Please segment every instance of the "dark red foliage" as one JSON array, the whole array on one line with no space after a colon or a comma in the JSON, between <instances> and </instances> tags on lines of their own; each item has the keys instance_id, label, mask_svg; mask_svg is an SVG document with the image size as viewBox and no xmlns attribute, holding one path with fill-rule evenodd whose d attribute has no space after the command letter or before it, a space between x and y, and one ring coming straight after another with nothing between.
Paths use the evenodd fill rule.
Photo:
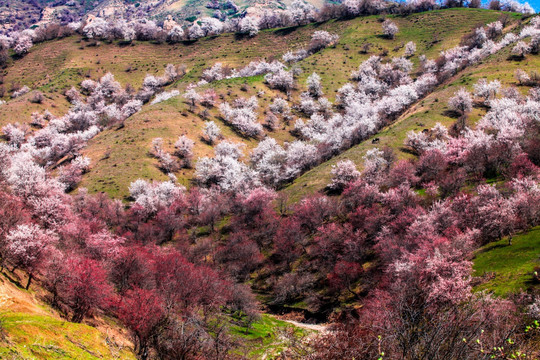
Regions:
<instances>
[{"instance_id":1,"label":"dark red foliage","mask_svg":"<svg viewBox=\"0 0 540 360\"><path fill-rule=\"evenodd\" d=\"M164 302L156 291L137 288L135 288L127 291L123 297L117 302L117 316L130 331L134 340L136 352L141 359L147 359L149 350L151 339L158 335L159 327L165 320L166 311Z\"/></svg>"},{"instance_id":2,"label":"dark red foliage","mask_svg":"<svg viewBox=\"0 0 540 360\"><path fill-rule=\"evenodd\" d=\"M425 183L438 180L442 173L447 167L447 160L445 156L438 150L430 150L421 155L418 161L417 172L420 177L422 182Z\"/></svg>"},{"instance_id":3,"label":"dark red foliage","mask_svg":"<svg viewBox=\"0 0 540 360\"><path fill-rule=\"evenodd\" d=\"M120 251L119 255L113 259L110 264L109 279L114 285L117 291L121 294L130 289L135 288L149 288L153 287L152 271L154 260L153 254L146 248L142 247L131 246L125 248Z\"/></svg>"},{"instance_id":4,"label":"dark red foliage","mask_svg":"<svg viewBox=\"0 0 540 360\"><path fill-rule=\"evenodd\" d=\"M277 262L284 262L289 267L291 263L295 261L305 250L306 241L306 237L302 232L299 222L289 218L285 218L280 222L280 226L274 238L274 255Z\"/></svg>"},{"instance_id":5,"label":"dark red foliage","mask_svg":"<svg viewBox=\"0 0 540 360\"><path fill-rule=\"evenodd\" d=\"M335 266L333 270L327 277L331 287L335 288L339 290L346 290L355 296L359 296L358 295L353 288L354 281L355 282L363 272L362 266L356 262L338 261Z\"/></svg>"},{"instance_id":6,"label":"dark red foliage","mask_svg":"<svg viewBox=\"0 0 540 360\"><path fill-rule=\"evenodd\" d=\"M125 220L125 216L123 206L122 204L109 198L105 193L98 193L92 196L87 195L86 193L75 195L75 208L81 216L81 217L90 221L94 221L98 220L110 226L114 227L122 224Z\"/></svg>"},{"instance_id":7,"label":"dark red foliage","mask_svg":"<svg viewBox=\"0 0 540 360\"><path fill-rule=\"evenodd\" d=\"M519 178L532 176L538 174L538 167L531 161L526 153L522 153L517 156L509 167L508 172L509 178Z\"/></svg>"},{"instance_id":8,"label":"dark red foliage","mask_svg":"<svg viewBox=\"0 0 540 360\"><path fill-rule=\"evenodd\" d=\"M466 174L464 169L460 168L456 170L451 172L450 172L443 176L439 182L439 187L440 195L444 198L457 194L462 187L465 183L466 179Z\"/></svg>"},{"instance_id":9,"label":"dark red foliage","mask_svg":"<svg viewBox=\"0 0 540 360\"><path fill-rule=\"evenodd\" d=\"M76 257L70 257L67 261L63 270L65 274L58 293L61 301L72 311L72 322L80 322L86 316L90 315L93 310L107 306L112 296L112 289L107 280L107 274L105 270L97 261L86 258Z\"/></svg>"},{"instance_id":10,"label":"dark red foliage","mask_svg":"<svg viewBox=\"0 0 540 360\"><path fill-rule=\"evenodd\" d=\"M236 221L242 226L248 229L256 229L263 225L267 225L273 221L275 217L275 213L273 209L273 201L275 197L275 193L271 191L261 188L253 190L246 198L241 201L239 208L239 213L236 218Z\"/></svg>"},{"instance_id":11,"label":"dark red foliage","mask_svg":"<svg viewBox=\"0 0 540 360\"><path fill-rule=\"evenodd\" d=\"M6 246L5 237L11 229L15 228L19 224L27 223L30 219L30 214L25 208L22 201L16 197L3 191L0 191L0 255L1 259L6 259Z\"/></svg>"},{"instance_id":12,"label":"dark red foliage","mask_svg":"<svg viewBox=\"0 0 540 360\"><path fill-rule=\"evenodd\" d=\"M261 188L253 189L247 197L240 200L233 210L235 215L232 221L232 225L235 230L244 232L244 236L248 235L251 240L255 241L260 248L269 246L272 239L278 227L277 216L275 212L273 201L277 195L272 191Z\"/></svg>"},{"instance_id":13,"label":"dark red foliage","mask_svg":"<svg viewBox=\"0 0 540 360\"><path fill-rule=\"evenodd\" d=\"M308 253L314 258L314 261L317 265L320 272L325 273L329 271L340 257L348 250L346 245L356 243L354 234L350 225L346 224L342 225L335 223L330 223L319 228L317 236L313 239L313 244Z\"/></svg>"},{"instance_id":14,"label":"dark red foliage","mask_svg":"<svg viewBox=\"0 0 540 360\"><path fill-rule=\"evenodd\" d=\"M217 249L215 257L216 261L222 266L225 271L238 280L246 280L248 276L264 259L257 244L248 237L248 233L244 232L238 232L231 235L224 244Z\"/></svg>"},{"instance_id":15,"label":"dark red foliage","mask_svg":"<svg viewBox=\"0 0 540 360\"><path fill-rule=\"evenodd\" d=\"M368 237L373 237L381 228L385 222L387 213L386 209L378 204L377 204L370 207L360 206L353 212L349 213L349 222L352 226L354 231L361 231L365 233Z\"/></svg>"},{"instance_id":16,"label":"dark red foliage","mask_svg":"<svg viewBox=\"0 0 540 360\"><path fill-rule=\"evenodd\" d=\"M416 245L417 238L410 236L404 236L407 229L424 211L420 208L408 208L404 211L392 221L386 224L384 232L378 234L377 239L378 243L374 246L384 263L389 263L395 259L399 258L403 251L408 251L413 249Z\"/></svg>"},{"instance_id":17,"label":"dark red foliage","mask_svg":"<svg viewBox=\"0 0 540 360\"><path fill-rule=\"evenodd\" d=\"M184 213L183 215L182 211L186 207L182 204L176 203L171 206L171 207L163 209L158 212L155 217L155 224L156 234L154 234L157 244L160 245L164 243L169 242L173 240L175 234L179 231L184 228L185 224Z\"/></svg>"},{"instance_id":18,"label":"dark red foliage","mask_svg":"<svg viewBox=\"0 0 540 360\"><path fill-rule=\"evenodd\" d=\"M527 141L524 147L524 151L527 153L530 159L536 166L540 166L540 137L536 137Z\"/></svg>"},{"instance_id":19,"label":"dark red foliage","mask_svg":"<svg viewBox=\"0 0 540 360\"><path fill-rule=\"evenodd\" d=\"M296 221L298 221L304 231L309 234L314 233L317 228L322 225L324 221L336 214L336 207L334 201L326 196L318 195L314 195L304 199L294 207L294 217Z\"/></svg>"},{"instance_id":20,"label":"dark red foliage","mask_svg":"<svg viewBox=\"0 0 540 360\"><path fill-rule=\"evenodd\" d=\"M411 186L415 186L418 183L419 179L415 174L416 170L414 165L410 161L404 160L400 160L392 167L389 173L388 178L388 185L391 187L396 187L400 185L405 182L408 182Z\"/></svg>"},{"instance_id":21,"label":"dark red foliage","mask_svg":"<svg viewBox=\"0 0 540 360\"><path fill-rule=\"evenodd\" d=\"M30 216L29 212L25 208L23 202L17 197L3 191L0 191L0 239L8 233L10 229L14 228L18 224L24 223L28 222Z\"/></svg>"},{"instance_id":22,"label":"dark red foliage","mask_svg":"<svg viewBox=\"0 0 540 360\"><path fill-rule=\"evenodd\" d=\"M345 190L342 195L341 203L344 205L346 210L350 212L356 210L359 206L363 206L368 208L381 201L382 200L382 196L378 188L374 186L369 185L362 180L358 180L348 186Z\"/></svg>"}]
</instances>

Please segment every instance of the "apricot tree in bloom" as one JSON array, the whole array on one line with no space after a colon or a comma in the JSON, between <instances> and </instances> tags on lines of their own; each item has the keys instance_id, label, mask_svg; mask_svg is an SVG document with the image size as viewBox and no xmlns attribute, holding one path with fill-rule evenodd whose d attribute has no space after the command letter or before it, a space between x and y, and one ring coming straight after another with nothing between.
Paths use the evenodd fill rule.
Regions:
<instances>
[{"instance_id":1,"label":"apricot tree in bloom","mask_svg":"<svg viewBox=\"0 0 540 360\"><path fill-rule=\"evenodd\" d=\"M452 98L450 98L448 104L450 109L462 115L471 111L472 109L472 98L469 92L467 92L463 87L456 92Z\"/></svg>"},{"instance_id":2,"label":"apricot tree in bloom","mask_svg":"<svg viewBox=\"0 0 540 360\"><path fill-rule=\"evenodd\" d=\"M337 164L332 166L331 175L332 173L332 182L327 187L331 189L337 191L342 191L350 183L356 180L360 177L360 172L356 169L356 165L350 160L340 160Z\"/></svg>"},{"instance_id":3,"label":"apricot tree in bloom","mask_svg":"<svg viewBox=\"0 0 540 360\"><path fill-rule=\"evenodd\" d=\"M387 37L391 39L394 39L395 35L398 33L399 29L397 25L393 22L392 21L387 19L383 22L382 26L383 30L383 34Z\"/></svg>"},{"instance_id":4,"label":"apricot tree in bloom","mask_svg":"<svg viewBox=\"0 0 540 360\"><path fill-rule=\"evenodd\" d=\"M222 137L220 128L216 125L214 121L208 121L205 123L205 127L203 131L203 136L204 140L211 144L211 145L216 143L216 141Z\"/></svg>"},{"instance_id":5,"label":"apricot tree in bloom","mask_svg":"<svg viewBox=\"0 0 540 360\"><path fill-rule=\"evenodd\" d=\"M416 52L416 45L414 42L410 41L405 46L405 54L403 54L407 57L410 57L414 55Z\"/></svg>"},{"instance_id":6,"label":"apricot tree in bloom","mask_svg":"<svg viewBox=\"0 0 540 360\"><path fill-rule=\"evenodd\" d=\"M316 52L322 49L334 44L338 41L339 37L338 35L330 33L326 31L321 30L319 31L315 31L312 35L311 41L308 49L312 52Z\"/></svg>"},{"instance_id":7,"label":"apricot tree in bloom","mask_svg":"<svg viewBox=\"0 0 540 360\"><path fill-rule=\"evenodd\" d=\"M46 258L49 251L56 241L56 237L51 233L42 229L38 226L34 224L22 224L11 230L6 237L8 261L12 264L13 268L21 268L28 273L28 280L25 288L28 289L32 280Z\"/></svg>"},{"instance_id":8,"label":"apricot tree in bloom","mask_svg":"<svg viewBox=\"0 0 540 360\"><path fill-rule=\"evenodd\" d=\"M239 23L239 32L243 34L246 34L252 37L258 34L259 30L259 26L257 20L256 21L253 17L247 16L246 15Z\"/></svg>"}]
</instances>

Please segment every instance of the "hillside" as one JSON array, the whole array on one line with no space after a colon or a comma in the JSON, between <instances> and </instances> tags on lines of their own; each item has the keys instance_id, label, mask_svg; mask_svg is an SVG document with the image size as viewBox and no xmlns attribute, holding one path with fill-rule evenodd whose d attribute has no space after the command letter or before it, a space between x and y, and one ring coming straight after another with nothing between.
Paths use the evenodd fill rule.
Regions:
<instances>
[{"instance_id":1,"label":"hillside","mask_svg":"<svg viewBox=\"0 0 540 360\"><path fill-rule=\"evenodd\" d=\"M540 64L540 58L534 56L522 61L511 59L510 48L498 54L491 57L474 67L465 70L456 76L450 79L440 88L412 107L395 122L372 137L380 139L378 143L372 143L371 139L350 149L331 160L311 170L296 180L283 191L296 201L306 194L318 191L322 191L331 178L331 172L332 166L342 159L349 159L353 161L361 168L363 161L363 157L367 151L376 147L388 146L394 149L399 159L412 159L413 155L403 146L408 131L418 131L431 128L438 122L448 127L457 120L448 110L448 100L459 88L464 87L470 91L475 83L481 78L486 78L492 80L497 79L505 86L519 86L518 82L515 77L515 70L521 69L527 72L535 72ZM472 125L486 112L482 107L476 107L471 114L469 120ZM528 88L520 88L525 96Z\"/></svg>"},{"instance_id":2,"label":"hillside","mask_svg":"<svg viewBox=\"0 0 540 360\"><path fill-rule=\"evenodd\" d=\"M30 291L24 290L17 286L18 274L3 272L0 276L0 359L27 359L31 358L46 359L136 359L136 355L131 350L133 345L126 332L112 319L101 314L84 324L70 322L63 318L42 299L46 292L40 287ZM273 357L278 356L287 346L287 340L279 334L291 331L299 337L313 333L313 331L303 329L269 315L263 315L246 329L232 318L227 320L231 322L232 334L241 344L235 351L239 354L248 354L249 358ZM311 325L305 325L308 329Z\"/></svg>"},{"instance_id":3,"label":"hillside","mask_svg":"<svg viewBox=\"0 0 540 360\"><path fill-rule=\"evenodd\" d=\"M25 34L1 49L9 57L0 79L0 358L60 358L216 359L409 359L458 360L537 358L540 354L540 237L540 16L471 8L454 8L421 12L419 8L375 2L360 12L380 15L351 16L345 5L336 5L334 19L290 27L226 33L200 37L183 34L174 38L145 23L124 24L92 19L89 29L103 25L108 30L92 36L82 28L18 51ZM156 0L139 8L164 13L195 4ZM129 10L121 1L102 1L93 11L114 13L112 9Z\"/></svg>"},{"instance_id":4,"label":"hillside","mask_svg":"<svg viewBox=\"0 0 540 360\"><path fill-rule=\"evenodd\" d=\"M235 18L243 14L259 16L266 10L286 9L291 5L292 1L272 0L246 0L232 1L235 6L231 7L228 1L190 0L142 0L138 1L128 0L77 0L73 1L61 0L36 0L32 1L22 0L1 0L0 5L0 32L9 31L20 31L31 27L44 26L50 23L67 23L83 19L90 15L113 19L121 17L134 19L139 18L150 18L160 23L170 18L180 24L191 24L195 19L207 16L212 17L216 10L220 10L225 18ZM305 2L319 9L326 3L321 0L311 0Z\"/></svg>"},{"instance_id":5,"label":"hillside","mask_svg":"<svg viewBox=\"0 0 540 360\"><path fill-rule=\"evenodd\" d=\"M96 321L91 325L70 323L61 317L45 303L40 298L44 295L35 291L25 291L16 286L13 279L2 272L0 276L0 302L1 326L0 357L7 359L24 359L28 358L51 359L98 359L102 358L119 359L135 359L134 354L130 351L131 345L126 336L118 327L101 321Z\"/></svg>"},{"instance_id":6,"label":"hillside","mask_svg":"<svg viewBox=\"0 0 540 360\"><path fill-rule=\"evenodd\" d=\"M28 103L24 97L10 101L0 108L0 124L16 121L28 123L31 112L49 109L56 117L65 112L68 104L60 94L74 85L78 85L88 74L93 78L98 78L110 71L122 85L140 86L146 73L160 74L167 63L185 64L188 74L167 89L179 89L182 93L188 84L198 80L203 70L218 62L234 67L246 66L250 61L279 59L285 52L305 47L313 31L324 30L340 35L339 45L324 50L298 63L304 71L298 80L299 87L292 92L292 98L297 101L301 92L305 90L305 78L314 71L320 74L324 91L332 101L338 88L345 84L351 72L370 56L388 51L388 57L402 55L405 42L412 41L417 42L417 54L425 54L429 57L436 57L439 52L457 45L461 37L477 24L495 21L501 16L500 12L470 9L451 9L394 18L402 30L394 40L383 39L380 35L380 23L377 16L317 24L294 28L262 31L256 38L235 39L235 35L230 34L204 39L185 45L157 45L141 42L128 47L104 43L94 47L74 37L37 45L30 53L7 69L4 79L6 85L16 82L41 91L48 97L42 105ZM92 140L85 152L92 160L92 171L85 177L83 185L93 192L102 191L121 197L126 196L129 183L140 177L154 179L165 179L156 166L156 160L147 154L153 138L162 137L170 146L180 134L186 134L196 142L194 150L195 158L212 154L212 148L199 139L204 123L200 117L188 111L188 105L181 96L163 103L145 106L142 112L129 119L124 129L105 131ZM265 93L260 98L260 108L264 110L280 92L268 88L261 77L220 81L213 88L227 100L240 96L249 97L261 90ZM225 132L225 137L235 142L245 143L248 149L254 148L258 142L240 137L223 124L216 110L210 112L210 120L216 121ZM281 143L293 139L289 133L294 123L270 135ZM328 180L330 165L325 163L326 169L316 181L309 184L314 190ZM181 183L188 185L193 175L193 171L183 170L177 175ZM246 91L241 91L238 86L245 82L250 85ZM365 44L371 44L369 51L365 54L360 51ZM513 68L506 77L513 78ZM434 99L438 97L436 92L429 96ZM359 161L361 156L348 156ZM416 55L411 60L419 62ZM293 190L299 196L304 193ZM320 170L311 170L318 174Z\"/></svg>"},{"instance_id":7,"label":"hillside","mask_svg":"<svg viewBox=\"0 0 540 360\"><path fill-rule=\"evenodd\" d=\"M512 245L506 239L490 244L479 250L475 257L475 276L481 277L477 289L481 291L486 289L500 296L508 296L532 288L538 287L538 267L540 266L539 255L540 228L536 227L527 232L517 235L512 238Z\"/></svg>"}]
</instances>

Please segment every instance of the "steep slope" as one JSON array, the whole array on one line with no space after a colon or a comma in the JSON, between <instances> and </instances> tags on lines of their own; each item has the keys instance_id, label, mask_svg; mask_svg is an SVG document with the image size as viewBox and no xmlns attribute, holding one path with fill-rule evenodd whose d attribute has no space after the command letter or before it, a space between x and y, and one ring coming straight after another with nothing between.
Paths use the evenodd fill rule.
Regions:
<instances>
[{"instance_id":1,"label":"steep slope","mask_svg":"<svg viewBox=\"0 0 540 360\"><path fill-rule=\"evenodd\" d=\"M491 291L498 296L506 296L519 293L534 288L539 289L539 284L540 276L538 272L540 265L539 257L540 253L540 228L536 227L525 233L518 234L512 238L511 243L506 238L497 242L489 244L478 250L474 260L474 275L478 277L476 289L480 291L484 290Z\"/></svg>"},{"instance_id":2,"label":"steep slope","mask_svg":"<svg viewBox=\"0 0 540 360\"><path fill-rule=\"evenodd\" d=\"M25 291L15 285L3 272L0 276L0 303L1 323L0 358L13 359L26 359L30 358L49 359L99 359L103 358L116 359L134 359L135 355L131 351L131 345L117 327L107 325L102 321L98 321L94 326L72 323L61 318L39 299L41 295L31 291Z\"/></svg>"},{"instance_id":3,"label":"steep slope","mask_svg":"<svg viewBox=\"0 0 540 360\"><path fill-rule=\"evenodd\" d=\"M215 197L217 212L199 213L197 193L189 193L189 202L175 202L174 212L145 215L137 206L125 212L102 197L77 196L77 211L126 237L126 247L141 243L165 245L156 252L180 249L192 258L230 272L254 288L263 302L307 314L372 309L366 296L383 275L394 273L413 282L424 274L412 272L419 258L431 268L432 260L447 256L440 275L428 278L467 279L456 297L468 295L472 238L468 239L471 227L482 233L483 245L513 231L505 223L497 233L488 226L498 202L486 211L480 200L466 205L472 209L458 228L444 218L457 217L461 209L451 209L443 194L430 199L424 182L416 181L415 188L403 187L399 178L395 186L385 180L365 189L379 198L371 208L347 203L347 194L341 198L321 197L304 202L289 213L273 213L272 193L257 188L248 196ZM363 60L378 53L385 59L404 54L404 43L415 40L419 49L412 58L417 68L422 52L434 60L441 51L453 47L478 23L484 24L500 18L500 12L457 9L394 18L402 31L392 40L380 36L381 17L368 17L293 28L264 31L256 38L242 38L230 34L177 45L168 45L138 42L132 45L87 41L72 37L38 45L27 56L16 60L6 71L4 82L15 89L24 84L45 93L45 100L34 104L32 92L0 106L0 124L17 121L28 122L31 112L49 109L59 117L70 107L63 92L87 78L97 79L110 70L122 84L140 87L146 74L160 75L167 63L184 63L187 73L164 90L183 92L200 79L203 70L220 61L232 67L244 66L253 60L278 58L288 50L305 47L314 31L322 29L341 35L340 42L298 63L303 72L297 79L298 86L287 94L269 88L262 75L243 78L226 79L198 86L197 91L214 88L219 102L231 102L240 97L257 97L259 122L275 97L287 98L296 117L307 118L298 107L307 77L315 71L323 76L323 90L330 100ZM116 198L126 198L129 183L137 178L166 179L148 150L153 139L161 137L168 152L181 133L195 140L195 157L212 155L214 149L199 138L206 118L215 121L223 130L225 139L245 144L245 154L263 139L244 137L222 119L219 109L187 104L185 99L178 96L157 104L148 103L122 126L110 127L92 139L82 153L92 158L91 170L80 184L94 193L104 191ZM0 276L0 310L6 310L2 326L7 336L0 348L0 357L27 358L132 358L132 354L122 348L128 343L106 319L88 317L90 326L65 322L42 303L40 291L28 292L15 287L17 276L10 274L14 281ZM352 159L360 169L367 149L388 146L401 158L413 158L403 145L407 132L431 128L437 122L450 126L457 118L448 111L447 101L461 86L470 91L479 78L498 79L505 86L513 86L525 94L531 86L521 86L513 79L516 68L531 72L538 68L538 55L528 55L520 61L510 56L509 47L446 80L378 134L334 158L319 165L282 190L294 202L307 195L323 191L330 180L330 169L340 159ZM505 246L506 239L488 245L476 253L477 290L494 290L497 296L517 292L534 284L537 263L538 227L516 236L512 246ZM255 357L276 356L287 345L286 324L265 315L253 324L245 324L240 312L221 314L232 322L231 335L246 347L237 352ZM157 273L171 275L165 281L187 278L195 268L183 267L181 272L168 273L166 257L148 257L152 267L145 285L152 289ZM292 121L264 134L282 144L296 139ZM457 186L477 200L483 195L474 187L485 182L484 171ZM507 191L506 167L486 181L499 185L494 198ZM387 299L387 309L395 312L396 304L410 304L390 295L407 291L408 286L398 286L381 299ZM80 235L75 247L82 252L92 251L90 230ZM194 175L191 168L176 172L180 182L189 186ZM471 127L486 111L486 107L477 105L467 120ZM504 32L519 30L520 16L513 15ZM84 222L65 216L72 228L84 230ZM437 297L455 296L444 287L433 290ZM537 225L538 216L520 225L520 231ZM517 206L517 196L508 199L508 214ZM199 289L187 282L170 289ZM253 265L242 277L236 266ZM445 164L448 177L459 170ZM232 210L220 210L221 202L228 202ZM404 217L393 220L388 214L395 211ZM166 229L182 219L181 229ZM169 282L159 285L159 291L169 291ZM379 342L377 356L390 336ZM419 281L418 290L433 289ZM437 319L437 326L448 324L444 318ZM419 244L399 244L412 238ZM214 273L205 272L207 279L218 278ZM182 259L180 250L169 259ZM111 248L124 241L113 238ZM375 331L365 338L375 342ZM448 303L440 299L444 313ZM114 332L118 339L110 341L110 333ZM437 213L440 204L448 211ZM410 171L421 174L420 166ZM370 213L381 217L374 222ZM110 256L100 255L105 263ZM324 329L298 324L309 329ZM465 342L475 340L473 333Z\"/></svg>"},{"instance_id":4,"label":"steep slope","mask_svg":"<svg viewBox=\"0 0 540 360\"><path fill-rule=\"evenodd\" d=\"M515 70L521 69L528 73L536 71L540 65L540 57L532 55L523 60L516 60L510 56L511 46L473 67L467 69L450 79L441 87L413 106L396 121L368 140L354 147L334 158L312 169L297 179L283 191L294 201L299 199L307 194L323 190L330 181L332 166L342 159L350 159L361 169L363 164L363 157L368 150L388 146L394 150L399 158L414 158L404 147L403 143L409 130L418 131L431 128L438 122L448 127L457 120L448 109L448 101L458 89L464 87L469 91L473 91L473 86L479 79L484 78L491 80L498 79L503 86L517 86L524 94L528 91L528 87L520 88L515 76ZM474 108L469 118L469 124L473 125L485 112L485 108L479 107ZM372 141L375 137L379 140Z\"/></svg>"},{"instance_id":5,"label":"steep slope","mask_svg":"<svg viewBox=\"0 0 540 360\"><path fill-rule=\"evenodd\" d=\"M410 40L417 43L417 53L435 58L440 51L457 45L461 37L477 24L493 22L501 16L501 12L473 9L450 9L393 18L402 31L392 40L382 38L380 17L376 16L329 22L299 27L264 31L254 38L239 38L232 34L202 39L194 43L171 45L142 42L130 46L102 43L96 46L73 37L37 45L29 54L8 68L4 80L5 84L19 83L43 91L47 98L43 104L29 104L27 100L31 95L13 100L0 107L0 124L17 121L27 122L32 111L49 109L56 116L64 114L69 104L61 95L62 91L80 83L87 76L98 78L110 70L123 85L129 84L139 88L146 73L160 74L167 63L184 64L188 74L168 88L183 91L187 85L198 80L203 70L218 62L233 67L241 67L256 59L279 59L285 52L306 47L313 31L324 30L340 35L339 45L323 50L297 64L304 70L298 79L298 88L292 91L291 98L294 102L299 101L300 93L305 90L305 80L313 72L320 73L325 94L333 102L337 89L347 82L350 74L363 61L372 55L400 56L404 53L403 45ZM128 120L124 128L107 130L92 140L85 152L92 160L93 168L82 183L92 191L105 191L115 196L125 197L129 183L139 177L161 179L166 177L156 168L156 160L147 154L152 138L162 137L169 148L180 134L186 134L195 141L195 158L212 154L212 148L199 138L204 125L200 107L192 113L182 97L177 97L163 103L145 106L142 111ZM211 85L222 99L229 101L239 96L258 96L260 108L259 116L262 123L264 111L275 97L286 95L267 87L261 76L220 81ZM243 138L222 123L218 109L212 109L206 118L220 124L227 139L244 143L249 150L257 145L257 140ZM329 170L324 172L315 169L305 176L311 190L320 190L326 182ZM270 135L281 143L295 139L289 133L295 124L292 122ZM179 181L188 185L194 171L186 169L178 173ZM301 195L299 188L306 188L302 179L289 192ZM418 55L410 59L418 65ZM309 174L315 174L316 181L312 181Z\"/></svg>"}]
</instances>

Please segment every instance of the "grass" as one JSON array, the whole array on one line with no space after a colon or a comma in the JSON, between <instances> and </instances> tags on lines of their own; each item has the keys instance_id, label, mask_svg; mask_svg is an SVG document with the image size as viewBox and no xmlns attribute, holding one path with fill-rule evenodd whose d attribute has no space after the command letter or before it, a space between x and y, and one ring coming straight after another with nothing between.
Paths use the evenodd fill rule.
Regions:
<instances>
[{"instance_id":1,"label":"grass","mask_svg":"<svg viewBox=\"0 0 540 360\"><path fill-rule=\"evenodd\" d=\"M131 344L112 319L98 317L91 319L92 325L72 323L64 320L52 309L42 301L43 290L39 288L37 282L28 290L24 290L16 285L19 278L17 274L10 274L0 273L0 359L136 359L130 348Z\"/></svg>"},{"instance_id":2,"label":"grass","mask_svg":"<svg viewBox=\"0 0 540 360\"><path fill-rule=\"evenodd\" d=\"M57 316L53 310L39 300L41 290L35 286L28 292L18 287L6 276L0 273L0 359L136 359L131 350L131 344L126 340L124 331L117 327L113 319L105 318L96 318L90 321L97 327L65 321ZM237 317L230 315L230 335L239 342L233 353L253 359L276 359L282 351L287 348L287 339L282 336L283 332L292 332L296 337L300 338L311 333L311 331L302 329L264 313L247 330Z\"/></svg>"},{"instance_id":3,"label":"grass","mask_svg":"<svg viewBox=\"0 0 540 360\"><path fill-rule=\"evenodd\" d=\"M250 38L227 34L174 45L137 42L128 46L104 42L95 47L76 36L39 44L21 59L17 60L6 69L4 81L8 89L15 82L43 91L47 98L43 104L29 104L27 96L13 100L0 107L0 126L10 122L29 122L31 112L49 109L56 117L64 114L70 106L61 93L67 88L78 85L87 75L95 79L111 71L123 85L131 84L138 89L146 74L161 74L166 64L186 64L187 75L168 88L183 91L190 82L198 81L203 70L218 62L234 67L241 67L256 59L277 60L287 51L306 47L314 30L324 30L341 35L338 45L323 50L299 63L303 71L298 80L298 88L292 92L292 100L297 102L301 92L306 90L305 80L313 72L320 74L326 96L334 101L336 91L347 82L351 72L370 56L379 54L386 48L389 57L402 55L404 42L413 41L417 42L417 54L425 54L433 58L442 50L455 46L463 34L468 33L475 24L493 22L502 12L477 9L449 9L403 16L392 17L402 31L392 40L381 37L381 23L378 15L346 20L335 20L293 28L263 30L256 37ZM128 120L124 128L107 130L92 139L83 153L91 158L92 169L84 178L81 185L93 192L105 192L116 198L126 198L129 184L138 178L161 180L167 179L157 167L157 161L148 155L148 149L153 138L162 137L170 150L179 135L185 134L195 141L195 158L213 155L213 148L202 141L200 137L204 125L201 106L191 113L181 96L156 105L145 105L142 111ZM452 93L451 89L432 95L431 100L422 102L403 125L385 130L380 145L390 143L397 149L408 130L422 128L415 123L423 123L426 127L438 121L448 124L454 120L443 115L446 98ZM263 122L264 112L276 96L286 96L265 86L262 76L221 81L211 85L226 102L241 96L255 96L260 90L264 93L259 99L259 120ZM285 190L295 199L323 188L328 181L331 165L341 158L349 157L359 165L369 144L364 144L310 171ZM210 110L208 119L216 122L221 128L226 139L245 144L245 153L257 146L259 140L243 138L221 121L219 111L215 108ZM282 144L294 139L290 133L293 122L275 131L266 133ZM193 169L184 169L176 174L181 184L189 186L194 174ZM373 44L367 54L360 51L365 43ZM411 61L418 64L418 56L414 56ZM246 92L240 88L246 83Z\"/></svg>"},{"instance_id":4,"label":"grass","mask_svg":"<svg viewBox=\"0 0 540 360\"><path fill-rule=\"evenodd\" d=\"M94 328L87 325L71 323L47 316L22 313L7 313L2 316L2 326L8 337L0 344L0 358L5 359L100 359L104 358L113 359L135 359L134 355L129 349L113 346L110 339L104 334Z\"/></svg>"},{"instance_id":5,"label":"grass","mask_svg":"<svg viewBox=\"0 0 540 360\"><path fill-rule=\"evenodd\" d=\"M540 265L540 227L535 227L529 231L513 237L512 241L512 245L508 245L508 240L504 239L497 242L491 243L485 246L478 251L474 259L474 276L478 276L491 275L490 280L476 287L476 291L486 290L492 292L498 296L505 296L528 290L533 286L533 268Z\"/></svg>"},{"instance_id":6,"label":"grass","mask_svg":"<svg viewBox=\"0 0 540 360\"><path fill-rule=\"evenodd\" d=\"M249 358L260 359L273 359L278 358L281 352L286 349L286 340L280 336L280 332L292 330L296 336L301 337L307 335L308 331L295 327L289 323L277 319L271 315L263 314L260 319L254 322L246 334L246 327L235 325L231 325L231 334L245 342L245 349L243 349Z\"/></svg>"},{"instance_id":7,"label":"grass","mask_svg":"<svg viewBox=\"0 0 540 360\"><path fill-rule=\"evenodd\" d=\"M466 69L413 106L395 122L382 130L371 138L310 170L297 179L282 190L293 203L309 194L321 191L331 180L331 169L339 160L350 159L361 169L363 164L363 157L367 151L375 147L380 148L387 146L393 149L399 159L411 159L415 157L403 149L403 143L409 131L420 131L424 129L433 127L437 122L447 126L452 125L456 119L448 116L448 100L459 88L464 87L469 91L473 91L473 86L480 78L487 78L488 80L499 79L503 86L518 86L513 74L518 69L522 69L527 72L534 71L540 67L540 55L529 55L522 61L509 60L510 49L506 49L485 60L476 66ZM469 117L469 125L473 126L485 113L485 109L475 107ZM521 86L517 88L525 95L530 88L526 86ZM372 138L379 138L379 143L372 144Z\"/></svg>"}]
</instances>

